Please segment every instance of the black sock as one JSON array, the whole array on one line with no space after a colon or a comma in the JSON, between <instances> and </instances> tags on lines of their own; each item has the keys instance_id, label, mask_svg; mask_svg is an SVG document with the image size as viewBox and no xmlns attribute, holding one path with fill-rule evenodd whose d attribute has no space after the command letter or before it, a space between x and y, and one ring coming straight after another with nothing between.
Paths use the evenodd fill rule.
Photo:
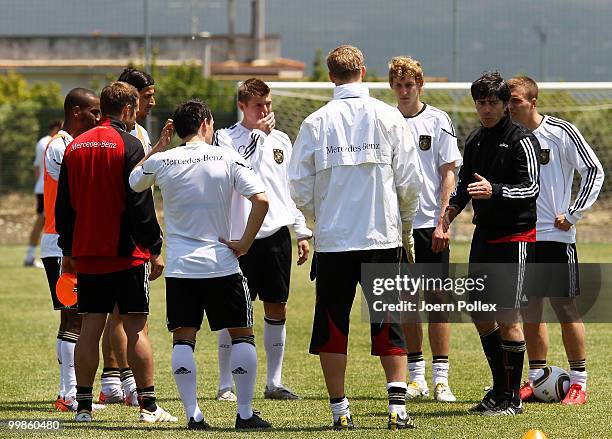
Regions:
<instances>
[{"instance_id":1,"label":"black sock","mask_svg":"<svg viewBox=\"0 0 612 439\"><path fill-rule=\"evenodd\" d=\"M582 359L578 360L569 360L570 371L571 370L579 372L585 372L586 370L586 359Z\"/></svg>"},{"instance_id":2,"label":"black sock","mask_svg":"<svg viewBox=\"0 0 612 439\"><path fill-rule=\"evenodd\" d=\"M389 406L393 405L404 406L406 405L406 393L407 389L402 387L392 387L387 388L388 396Z\"/></svg>"},{"instance_id":3,"label":"black sock","mask_svg":"<svg viewBox=\"0 0 612 439\"><path fill-rule=\"evenodd\" d=\"M143 388L137 388L138 399L140 408L148 411L153 412L157 410L156 399L155 395L154 386Z\"/></svg>"},{"instance_id":4,"label":"black sock","mask_svg":"<svg viewBox=\"0 0 612 439\"><path fill-rule=\"evenodd\" d=\"M495 329L485 334L480 336L482 346L492 374L493 382L493 393L498 396L503 394L506 390L504 365L502 343L499 329L497 326Z\"/></svg>"},{"instance_id":5,"label":"black sock","mask_svg":"<svg viewBox=\"0 0 612 439\"><path fill-rule=\"evenodd\" d=\"M92 411L93 391L93 387L87 387L77 386L76 389L77 393L76 394L76 400L78 404L77 413L83 410Z\"/></svg>"},{"instance_id":6,"label":"black sock","mask_svg":"<svg viewBox=\"0 0 612 439\"><path fill-rule=\"evenodd\" d=\"M519 392L521 381L526 345L524 340L522 341L502 341L504 363L507 395L516 402L520 402Z\"/></svg>"}]
</instances>

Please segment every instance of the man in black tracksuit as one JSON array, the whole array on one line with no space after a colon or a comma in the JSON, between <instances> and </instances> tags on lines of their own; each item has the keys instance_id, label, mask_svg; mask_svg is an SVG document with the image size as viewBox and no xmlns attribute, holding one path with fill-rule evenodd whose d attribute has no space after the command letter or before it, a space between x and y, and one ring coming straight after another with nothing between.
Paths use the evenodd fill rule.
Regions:
<instances>
[{"instance_id":1,"label":"man in black tracksuit","mask_svg":"<svg viewBox=\"0 0 612 439\"><path fill-rule=\"evenodd\" d=\"M471 293L471 299L497 305L496 313L471 313L493 376L494 387L472 411L490 415L515 415L523 412L519 392L525 348L525 342L518 316L519 310L527 301L523 288L527 262L532 262L534 253L536 216L536 201L539 191L539 142L530 132L510 119L507 113L507 105L511 94L508 86L498 72L485 74L471 85L471 92L482 126L474 130L466 141L463 164L455 193L451 198L445 216L446 228L471 199L474 211L473 222L476 226L470 250L470 273L472 277L487 274L485 291Z\"/></svg>"}]
</instances>

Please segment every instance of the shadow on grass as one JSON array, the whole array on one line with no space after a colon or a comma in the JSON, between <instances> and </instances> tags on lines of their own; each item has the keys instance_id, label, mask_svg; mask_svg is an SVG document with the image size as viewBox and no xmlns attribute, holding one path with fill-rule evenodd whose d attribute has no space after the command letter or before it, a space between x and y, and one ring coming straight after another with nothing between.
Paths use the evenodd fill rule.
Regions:
<instances>
[{"instance_id":1,"label":"shadow on grass","mask_svg":"<svg viewBox=\"0 0 612 439\"><path fill-rule=\"evenodd\" d=\"M74 431L80 430L115 431L127 432L134 431L190 431L183 425L174 425L167 423L161 423L154 426L135 426L131 425L127 426L119 425L101 425L103 422L97 421L83 425L84 424L73 421L66 421L62 424L64 429ZM203 431L207 432L224 432L228 433L243 432L256 432L260 431L265 432L315 432L332 431L331 425L323 426L308 426L280 427L268 429L244 430L238 430L228 427L217 427L213 426L209 429ZM357 426L358 430L379 430L379 428L373 427L365 427Z\"/></svg>"}]
</instances>

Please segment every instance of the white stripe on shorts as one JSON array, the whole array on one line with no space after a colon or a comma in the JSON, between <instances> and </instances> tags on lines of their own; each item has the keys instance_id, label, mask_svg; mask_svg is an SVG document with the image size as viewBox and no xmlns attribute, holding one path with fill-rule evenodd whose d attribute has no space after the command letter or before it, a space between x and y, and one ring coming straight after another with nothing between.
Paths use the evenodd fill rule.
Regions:
<instances>
[{"instance_id":1,"label":"white stripe on shorts","mask_svg":"<svg viewBox=\"0 0 612 439\"><path fill-rule=\"evenodd\" d=\"M525 273L525 265L527 254L527 242L519 242L518 251L518 274L516 291L515 304L515 308L520 308L521 304L524 300L523 295L523 285Z\"/></svg>"},{"instance_id":2,"label":"white stripe on shorts","mask_svg":"<svg viewBox=\"0 0 612 439\"><path fill-rule=\"evenodd\" d=\"M253 327L253 315L252 302L250 294L246 277L242 274L242 280L243 290L245 295L246 305L246 327Z\"/></svg>"},{"instance_id":3,"label":"white stripe on shorts","mask_svg":"<svg viewBox=\"0 0 612 439\"><path fill-rule=\"evenodd\" d=\"M568 258L568 267L569 275L568 277L570 285L569 286L569 297L576 297L576 254L575 250L571 244L567 244L566 251Z\"/></svg>"}]
</instances>

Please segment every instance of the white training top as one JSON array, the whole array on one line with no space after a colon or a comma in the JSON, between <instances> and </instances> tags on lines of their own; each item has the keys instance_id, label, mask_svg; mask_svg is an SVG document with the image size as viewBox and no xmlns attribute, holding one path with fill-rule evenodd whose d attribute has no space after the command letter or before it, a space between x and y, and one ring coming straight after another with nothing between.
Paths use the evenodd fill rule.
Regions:
<instances>
[{"instance_id":1,"label":"white training top","mask_svg":"<svg viewBox=\"0 0 612 439\"><path fill-rule=\"evenodd\" d=\"M536 236L538 241L554 241L566 243L575 243L576 237L576 227L571 227L567 232L554 227L554 222L557 215L564 213L567 220L575 225L591 207L596 200L604 181L604 172L601 164L593 150L576 127L567 121L549 116L544 116L543 120L533 132L540 144L540 191L537 201L537 213ZM570 206L574 170L578 171L581 177L580 188L574 201Z\"/></svg>"},{"instance_id":2,"label":"white training top","mask_svg":"<svg viewBox=\"0 0 612 439\"><path fill-rule=\"evenodd\" d=\"M143 127L137 123L136 123L134 127L130 132L131 135L139 139L143 145L143 148L146 155L151 151L152 147L150 139L147 130Z\"/></svg>"},{"instance_id":3,"label":"white training top","mask_svg":"<svg viewBox=\"0 0 612 439\"><path fill-rule=\"evenodd\" d=\"M38 177L35 184L34 189L35 194L44 194L44 168L43 159L46 147L50 140L51 140L52 136L47 135L38 140L36 145L35 154L35 158L32 166L38 167L39 171Z\"/></svg>"},{"instance_id":4,"label":"white training top","mask_svg":"<svg viewBox=\"0 0 612 439\"><path fill-rule=\"evenodd\" d=\"M334 99L306 118L302 124L294 146L289 168L290 187L292 198L307 218L315 219L315 249L320 252L334 252L391 248L402 246L402 226L410 228L418 206L418 200L422 178L415 144L410 130L399 110L369 96L368 87L361 83L352 83L334 87Z\"/></svg>"},{"instance_id":5,"label":"white training top","mask_svg":"<svg viewBox=\"0 0 612 439\"><path fill-rule=\"evenodd\" d=\"M53 180L58 181L64 154L67 146L73 141L73 137L64 130L60 130L57 137L47 145L44 157L45 162L43 166L47 167L47 172ZM62 251L57 244L58 234L51 234L42 232L40 246L40 254L41 258L50 257L62 257ZM42 173L44 179L44 167Z\"/></svg>"},{"instance_id":6,"label":"white training top","mask_svg":"<svg viewBox=\"0 0 612 439\"><path fill-rule=\"evenodd\" d=\"M270 236L285 226L292 225L298 239L312 237L312 232L306 225L304 216L296 207L290 195L287 168L291 155L291 141L286 134L275 129L268 135L259 130L250 130L238 123L227 129L216 130L213 144L234 149L244 157L264 183L269 202L269 209L260 230L257 235L257 239ZM232 201L232 220L231 233L232 239L239 239L243 234L252 205L243 197L237 194Z\"/></svg>"},{"instance_id":7,"label":"white training top","mask_svg":"<svg viewBox=\"0 0 612 439\"><path fill-rule=\"evenodd\" d=\"M432 106L424 104L422 109L414 116L404 118L412 130L416 144L423 177L423 183L419 200L419 207L413 223L413 229L428 228L436 227L441 211L441 205L440 201L442 177L440 171L441 166L454 162L456 167L462 166L462 158L458 148L456 134L452 123L447 113Z\"/></svg>"},{"instance_id":8,"label":"white training top","mask_svg":"<svg viewBox=\"0 0 612 439\"><path fill-rule=\"evenodd\" d=\"M183 146L154 154L130 173L129 184L135 191L142 192L157 183L163 198L167 262L165 272L165 277L192 278L208 278L225 276L240 272L238 261L230 248L220 242L219 238L230 239L230 221L231 199L234 190L247 198L265 191L263 183L242 157L234 151L200 142L190 142Z\"/></svg>"}]
</instances>

